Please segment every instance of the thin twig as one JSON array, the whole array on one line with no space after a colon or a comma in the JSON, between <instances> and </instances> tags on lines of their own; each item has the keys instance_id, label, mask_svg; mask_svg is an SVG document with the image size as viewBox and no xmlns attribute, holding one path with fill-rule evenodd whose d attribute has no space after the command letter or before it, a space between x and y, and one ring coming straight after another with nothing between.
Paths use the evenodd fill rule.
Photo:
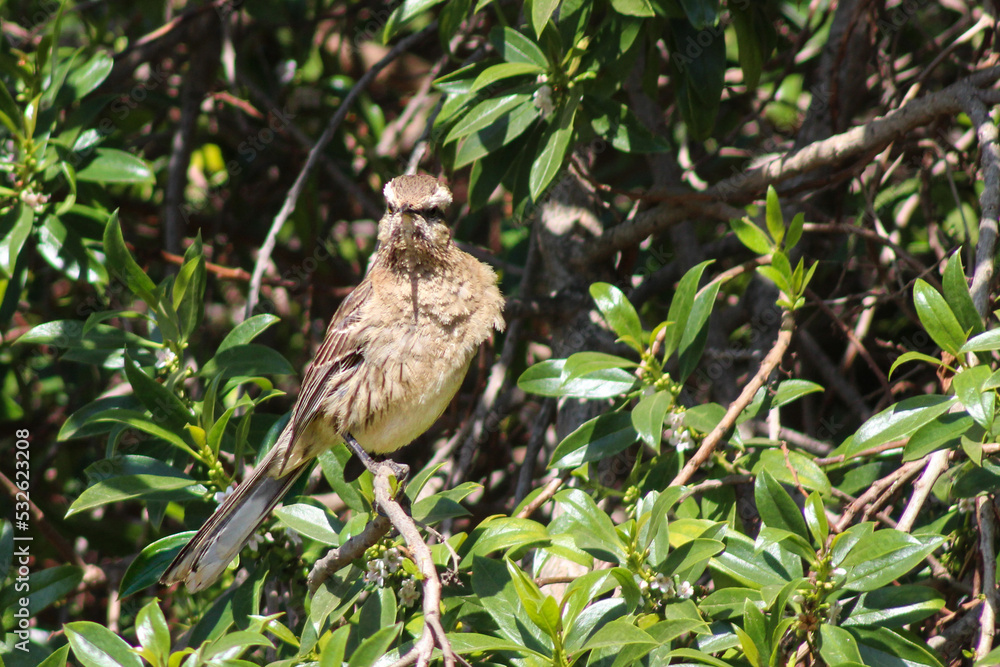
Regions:
<instances>
[{"instance_id":1,"label":"thin twig","mask_svg":"<svg viewBox=\"0 0 1000 667\"><path fill-rule=\"evenodd\" d=\"M791 341L794 325L794 317L785 311L777 339L755 375L746 385L737 399L729 406L724 417L714 429L706 436L701 445L670 484L672 486L686 484L699 467L706 462L720 443L724 435L735 423L740 413L749 405L757 391L764 385L770 375L779 365Z\"/></svg>"},{"instance_id":2,"label":"thin twig","mask_svg":"<svg viewBox=\"0 0 1000 667\"><path fill-rule=\"evenodd\" d=\"M517 518L527 518L546 502L552 498L569 476L569 471L564 471L561 475L553 478L543 487L541 491L531 502L524 506L517 515Z\"/></svg>"},{"instance_id":3,"label":"thin twig","mask_svg":"<svg viewBox=\"0 0 1000 667\"><path fill-rule=\"evenodd\" d=\"M392 525L402 536L422 576L424 628L420 637L412 649L394 663L392 667L402 667L415 663L420 666L429 665L435 646L441 649L446 667L453 666L458 662L468 664L454 653L441 623L441 599L442 587L430 549L421 536L413 520L395 499L389 483L391 473L389 465L381 465L374 479L374 490L377 505L388 518Z\"/></svg>"},{"instance_id":4,"label":"thin twig","mask_svg":"<svg viewBox=\"0 0 1000 667\"><path fill-rule=\"evenodd\" d=\"M995 631L998 603L996 587L996 579L997 557L995 547L996 517L993 499L987 494L976 499L980 538L979 542L982 570L982 589L986 600L981 610L979 640L976 647L976 658L981 659L992 650Z\"/></svg>"},{"instance_id":5,"label":"thin twig","mask_svg":"<svg viewBox=\"0 0 1000 667\"><path fill-rule=\"evenodd\" d=\"M940 476L947 470L949 463L949 450L940 450L925 457L925 468L919 479L915 482L913 494L897 524L897 529L906 532L910 532L920 511L928 498L934 485Z\"/></svg>"},{"instance_id":6,"label":"thin twig","mask_svg":"<svg viewBox=\"0 0 1000 667\"><path fill-rule=\"evenodd\" d=\"M367 524L361 533L353 536L339 547L331 549L324 557L315 562L308 576L307 581L310 596L314 595L318 589L332 574L349 565L355 560L363 556L366 551L377 543L391 529L391 523L387 517L379 515Z\"/></svg>"},{"instance_id":7,"label":"thin twig","mask_svg":"<svg viewBox=\"0 0 1000 667\"><path fill-rule=\"evenodd\" d=\"M262 279L276 243L277 236L286 221L293 211L307 179L319 158L321 152L346 117L354 102L382 70L408 49L432 33L436 32L437 22L436 20L422 30L403 39L390 50L388 54L372 66L349 91L324 131L310 151L306 161L289 191L278 213L274 219L259 252L252 276L244 318L249 318L257 305Z\"/></svg>"},{"instance_id":8,"label":"thin twig","mask_svg":"<svg viewBox=\"0 0 1000 667\"><path fill-rule=\"evenodd\" d=\"M980 197L981 215L979 227L979 238L976 249L976 263L971 290L973 301L981 317L985 319L989 311L989 293L995 269L994 261L998 232L998 217L1000 217L1000 145L998 145L998 130L991 118L982 100L976 96L969 96L964 107L975 125L981 152L981 168L984 187Z\"/></svg>"}]
</instances>

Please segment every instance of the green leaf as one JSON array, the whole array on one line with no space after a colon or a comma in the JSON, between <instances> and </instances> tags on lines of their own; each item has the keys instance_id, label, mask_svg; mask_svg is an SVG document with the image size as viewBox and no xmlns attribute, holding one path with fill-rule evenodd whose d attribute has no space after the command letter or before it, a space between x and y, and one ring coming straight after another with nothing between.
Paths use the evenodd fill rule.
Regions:
<instances>
[{"instance_id":1,"label":"green leaf","mask_svg":"<svg viewBox=\"0 0 1000 667\"><path fill-rule=\"evenodd\" d=\"M652 648L660 644L647 633L636 626L632 621L625 619L617 619L609 622L596 631L581 648L580 651L591 651L603 648L624 648L635 645L646 645Z\"/></svg>"},{"instance_id":2,"label":"green leaf","mask_svg":"<svg viewBox=\"0 0 1000 667\"><path fill-rule=\"evenodd\" d=\"M546 658L542 653L525 647L522 643L499 637L471 632L457 632L448 634L448 638L454 651L459 655L474 653L508 651L526 655L531 655L541 659Z\"/></svg>"},{"instance_id":3,"label":"green leaf","mask_svg":"<svg viewBox=\"0 0 1000 667\"><path fill-rule=\"evenodd\" d=\"M155 379L146 374L131 358L126 351L124 370L128 380L136 397L151 413L156 422L165 422L178 428L194 423L194 416L189 409L179 397Z\"/></svg>"},{"instance_id":4,"label":"green leaf","mask_svg":"<svg viewBox=\"0 0 1000 667\"><path fill-rule=\"evenodd\" d=\"M579 548L599 558L614 563L626 562L628 552L608 514L599 508L589 495L578 489L566 489L556 494L554 498L566 515L565 519L572 528L571 535Z\"/></svg>"},{"instance_id":5,"label":"green leaf","mask_svg":"<svg viewBox=\"0 0 1000 667\"><path fill-rule=\"evenodd\" d=\"M115 476L99 482L87 488L72 504L67 512L66 517L106 504L142 498L147 500L176 500L200 496L206 493L206 488L178 470L175 475L169 476L143 474Z\"/></svg>"},{"instance_id":6,"label":"green leaf","mask_svg":"<svg viewBox=\"0 0 1000 667\"><path fill-rule=\"evenodd\" d=\"M962 329L973 334L981 334L984 329L982 319L976 309L970 293L961 259L961 251L956 251L949 260L944 271L942 284L946 301L951 307Z\"/></svg>"},{"instance_id":7,"label":"green leaf","mask_svg":"<svg viewBox=\"0 0 1000 667\"><path fill-rule=\"evenodd\" d=\"M154 656L161 665L166 665L170 651L170 633L164 616L156 601L152 601L141 609L137 615L135 623L136 636L141 646Z\"/></svg>"},{"instance_id":8,"label":"green leaf","mask_svg":"<svg viewBox=\"0 0 1000 667\"><path fill-rule=\"evenodd\" d=\"M745 609L745 604L749 602L762 610L766 608L762 595L758 590L740 587L729 587L717 590L702 599L698 606L701 611L707 614L712 618L718 620L727 620L742 617Z\"/></svg>"},{"instance_id":9,"label":"green leaf","mask_svg":"<svg viewBox=\"0 0 1000 667\"><path fill-rule=\"evenodd\" d=\"M587 462L601 459L617 454L636 442L639 436L632 425L631 414L623 412L615 412L598 416L586 422L571 433L558 445L553 453L549 468L575 468Z\"/></svg>"},{"instance_id":10,"label":"green leaf","mask_svg":"<svg viewBox=\"0 0 1000 667\"><path fill-rule=\"evenodd\" d=\"M945 601L942 595L928 586L907 584L878 589L862 595L849 616L841 621L843 626L862 626L903 627L908 624L920 622L943 608Z\"/></svg>"},{"instance_id":11,"label":"green leaf","mask_svg":"<svg viewBox=\"0 0 1000 667\"><path fill-rule=\"evenodd\" d=\"M920 361L924 361L933 365L944 368L951 368L940 359L940 358L917 352L911 351L901 355L895 360L890 369L888 376L890 379L893 373L898 366L904 363L915 360ZM967 345L972 344L971 340Z\"/></svg>"},{"instance_id":12,"label":"green leaf","mask_svg":"<svg viewBox=\"0 0 1000 667\"><path fill-rule=\"evenodd\" d=\"M200 372L203 377L210 377L220 374L224 377L247 376L286 375L294 374L294 370L285 357L273 348L259 344L247 343L232 346L220 351L204 365Z\"/></svg>"},{"instance_id":13,"label":"green leaf","mask_svg":"<svg viewBox=\"0 0 1000 667\"><path fill-rule=\"evenodd\" d=\"M784 453L781 449L770 448L761 453L758 463L754 465L752 470L754 474L766 470L778 481L793 487L797 483L808 489L818 491L827 497L832 493L831 483L822 469L806 456L796 451L789 451L787 461ZM789 462L795 471L794 475L788 468Z\"/></svg>"},{"instance_id":14,"label":"green leaf","mask_svg":"<svg viewBox=\"0 0 1000 667\"><path fill-rule=\"evenodd\" d=\"M455 154L454 168L456 169L486 157L487 167L494 168L493 161L499 161L501 166L494 171L487 172L486 177L494 185L483 196L488 197L496 187L510 166L510 160L505 151L500 150L519 137L534 124L541 114L541 110L530 101L525 101L486 127L469 135ZM485 167L481 162L476 164L484 171ZM524 148L515 145L513 149L522 150ZM481 170L476 177L483 178ZM473 196L470 192L470 203Z\"/></svg>"},{"instance_id":15,"label":"green leaf","mask_svg":"<svg viewBox=\"0 0 1000 667\"><path fill-rule=\"evenodd\" d=\"M85 166L77 171L77 180L81 182L110 183L132 183L151 184L155 183L155 177L149 165L143 159L124 151L108 148L98 148L95 152L95 157Z\"/></svg>"},{"instance_id":16,"label":"green leaf","mask_svg":"<svg viewBox=\"0 0 1000 667\"><path fill-rule=\"evenodd\" d=\"M790 379L781 382L775 390L775 395L772 400L772 407L780 407L788 404L807 394L825 391L823 386L811 381L795 379Z\"/></svg>"},{"instance_id":17,"label":"green leaf","mask_svg":"<svg viewBox=\"0 0 1000 667\"><path fill-rule=\"evenodd\" d=\"M696 295L686 321L680 323L681 335L678 351L679 359L678 381L684 383L700 362L707 341L708 331L708 322L715 304L715 300L721 286L721 281L713 281L707 285Z\"/></svg>"},{"instance_id":18,"label":"green leaf","mask_svg":"<svg viewBox=\"0 0 1000 667\"><path fill-rule=\"evenodd\" d=\"M125 244L118 218L117 209L110 216L106 224L103 239L105 253L107 257L107 266L108 272L121 282L134 294L140 298L150 307L154 307L158 302L154 295L156 288L155 284L133 259Z\"/></svg>"},{"instance_id":19,"label":"green leaf","mask_svg":"<svg viewBox=\"0 0 1000 667\"><path fill-rule=\"evenodd\" d=\"M442 0L403 0L403 2L395 9L386 22L382 32L382 43L387 44L390 39L397 34L401 28L414 18L442 2Z\"/></svg>"},{"instance_id":20,"label":"green leaf","mask_svg":"<svg viewBox=\"0 0 1000 667\"><path fill-rule=\"evenodd\" d=\"M532 162L529 174L529 193L532 200L538 202L540 198L560 171L571 144L575 115L579 105L579 98L572 98L559 112L558 121L551 124L543 137L543 145L541 151Z\"/></svg>"},{"instance_id":21,"label":"green leaf","mask_svg":"<svg viewBox=\"0 0 1000 667\"><path fill-rule=\"evenodd\" d=\"M664 562L656 567L658 571L669 573L676 575L683 581L696 581L704 571L712 557L724 550L725 544L719 540L696 538L682 544L672 551Z\"/></svg>"},{"instance_id":22,"label":"green leaf","mask_svg":"<svg viewBox=\"0 0 1000 667\"><path fill-rule=\"evenodd\" d=\"M469 541L472 546L462 562L462 567L479 557L485 556L499 550L520 549L530 546L544 545L550 543L550 537L544 526L532 520L515 517L492 517L485 520L477 527Z\"/></svg>"},{"instance_id":23,"label":"green leaf","mask_svg":"<svg viewBox=\"0 0 1000 667\"><path fill-rule=\"evenodd\" d=\"M481 72L476 78L470 90L474 92L491 85L499 81L518 76L535 75L544 72L544 69L533 63L517 62L512 63L502 63L491 66Z\"/></svg>"},{"instance_id":24,"label":"green leaf","mask_svg":"<svg viewBox=\"0 0 1000 667\"><path fill-rule=\"evenodd\" d=\"M642 397L631 413L632 424L639 437L657 452L659 452L664 420L674 401L672 394L666 391L658 391Z\"/></svg>"},{"instance_id":25,"label":"green leaf","mask_svg":"<svg viewBox=\"0 0 1000 667\"><path fill-rule=\"evenodd\" d=\"M977 335L970 339L959 348L959 355L972 352L987 352L1000 350L1000 329L994 329Z\"/></svg>"},{"instance_id":26,"label":"green leaf","mask_svg":"<svg viewBox=\"0 0 1000 667\"><path fill-rule=\"evenodd\" d=\"M960 370L953 378L953 387L957 397L968 413L976 422L986 430L991 430L995 413L996 393L991 389L984 390L983 386L993 373L989 367L981 365Z\"/></svg>"},{"instance_id":27,"label":"green leaf","mask_svg":"<svg viewBox=\"0 0 1000 667\"><path fill-rule=\"evenodd\" d=\"M472 108L454 125L445 138L441 145L446 145L461 138L493 125L502 117L507 115L520 106L526 103L531 104L531 93L516 92L485 100L477 104Z\"/></svg>"},{"instance_id":28,"label":"green leaf","mask_svg":"<svg viewBox=\"0 0 1000 667\"><path fill-rule=\"evenodd\" d=\"M822 498L817 491L813 491L807 498L805 503L804 514L805 520L810 532L813 536L814 544L820 547L825 546L829 535L829 526Z\"/></svg>"},{"instance_id":29,"label":"green leaf","mask_svg":"<svg viewBox=\"0 0 1000 667\"><path fill-rule=\"evenodd\" d=\"M332 546L338 546L340 542L339 532L343 529L343 524L322 509L302 503L285 505L274 511L274 515L284 524L300 534L327 545Z\"/></svg>"},{"instance_id":30,"label":"green leaf","mask_svg":"<svg viewBox=\"0 0 1000 667\"><path fill-rule=\"evenodd\" d=\"M533 30L537 38L540 38L544 29L553 13L560 3L560 0L531 0L526 4L530 11L530 22Z\"/></svg>"},{"instance_id":31,"label":"green leaf","mask_svg":"<svg viewBox=\"0 0 1000 667\"><path fill-rule=\"evenodd\" d=\"M874 532L861 538L844 559L841 566L847 570L847 577L843 585L847 590L871 591L885 586L911 570L946 540L943 536L923 534L914 536L896 530L887 529Z\"/></svg>"},{"instance_id":32,"label":"green leaf","mask_svg":"<svg viewBox=\"0 0 1000 667\"><path fill-rule=\"evenodd\" d=\"M490 35L490 40L502 58L509 63L523 63L532 64L543 70L548 70L549 66L548 60L543 52L531 39L510 27L494 28Z\"/></svg>"},{"instance_id":33,"label":"green leaf","mask_svg":"<svg viewBox=\"0 0 1000 667\"><path fill-rule=\"evenodd\" d=\"M783 587L787 582L802 576L802 562L799 556L789 552L777 544L772 544L759 551L755 548L755 543L744 535L730 531L725 536L726 550L711 561L710 567L743 586L761 591L765 586Z\"/></svg>"},{"instance_id":34,"label":"green leaf","mask_svg":"<svg viewBox=\"0 0 1000 667\"><path fill-rule=\"evenodd\" d=\"M693 267L686 272L679 282L675 292L668 312L667 321L672 323L665 336L663 358L668 359L678 349L687 324L704 270L714 260L708 260Z\"/></svg>"},{"instance_id":35,"label":"green leaf","mask_svg":"<svg viewBox=\"0 0 1000 667\"><path fill-rule=\"evenodd\" d=\"M236 346L250 343L255 338L272 325L280 321L280 318L271 314L260 314L251 317L236 325L226 336L217 349L217 353Z\"/></svg>"},{"instance_id":36,"label":"green leaf","mask_svg":"<svg viewBox=\"0 0 1000 667\"><path fill-rule=\"evenodd\" d=\"M91 418L93 422L107 421L124 424L161 439L179 448L195 459L200 460L198 455L184 438L173 431L161 426L143 413L138 411L125 409L111 409Z\"/></svg>"},{"instance_id":37,"label":"green leaf","mask_svg":"<svg viewBox=\"0 0 1000 667\"><path fill-rule=\"evenodd\" d=\"M780 245L785 233L785 225L777 193L773 185L769 185L767 190L766 199L765 217L767 228L771 237L776 245Z\"/></svg>"},{"instance_id":38,"label":"green leaf","mask_svg":"<svg viewBox=\"0 0 1000 667\"><path fill-rule=\"evenodd\" d=\"M472 565L472 588L481 605L488 613L495 623L500 635L521 647L520 651L526 651L540 655L551 655L553 646L548 635L532 623L526 621L521 603L505 562L477 556Z\"/></svg>"},{"instance_id":39,"label":"green leaf","mask_svg":"<svg viewBox=\"0 0 1000 667\"><path fill-rule=\"evenodd\" d=\"M588 376L596 372L613 368L634 368L638 366L636 362L614 355L598 352L582 352L571 355L563 366L562 376L564 385L579 378Z\"/></svg>"},{"instance_id":40,"label":"green leaf","mask_svg":"<svg viewBox=\"0 0 1000 667\"><path fill-rule=\"evenodd\" d=\"M764 53L764 48L753 24L753 9L735 5L727 6L731 13L736 35L738 50L738 60L743 73L744 82L749 89L755 89L758 83L763 66L768 54Z\"/></svg>"},{"instance_id":41,"label":"green leaf","mask_svg":"<svg viewBox=\"0 0 1000 667\"><path fill-rule=\"evenodd\" d=\"M96 623L88 621L78 621L65 624L63 628L76 660L86 667L142 667L142 662L125 641L106 628Z\"/></svg>"},{"instance_id":42,"label":"green leaf","mask_svg":"<svg viewBox=\"0 0 1000 667\"><path fill-rule=\"evenodd\" d=\"M575 379L569 382L563 382L563 371L567 360L557 359L538 363L526 369L518 379L518 387L525 392L546 396L559 397L563 396L594 399L615 397L630 391L637 381L634 375L621 369L608 369L594 372L586 376Z\"/></svg>"},{"instance_id":43,"label":"green leaf","mask_svg":"<svg viewBox=\"0 0 1000 667\"><path fill-rule=\"evenodd\" d=\"M128 566L119 586L119 597L125 598L156 584L179 551L197 531L186 531L164 537L145 546L142 550Z\"/></svg>"},{"instance_id":44,"label":"green leaf","mask_svg":"<svg viewBox=\"0 0 1000 667\"><path fill-rule=\"evenodd\" d=\"M35 213L33 209L23 204L19 204L10 208L0 219L0 271L4 277L9 278L13 276L16 261L32 229L35 218Z\"/></svg>"},{"instance_id":45,"label":"green leaf","mask_svg":"<svg viewBox=\"0 0 1000 667\"><path fill-rule=\"evenodd\" d=\"M956 401L955 397L951 397L933 394L906 398L871 418L850 438L836 451L849 457L859 452L896 440L900 440L910 436L918 429L949 410Z\"/></svg>"},{"instance_id":46,"label":"green leaf","mask_svg":"<svg viewBox=\"0 0 1000 667\"><path fill-rule=\"evenodd\" d=\"M71 645L67 644L53 652L45 659L36 666L38 667L65 667Z\"/></svg>"},{"instance_id":47,"label":"green leaf","mask_svg":"<svg viewBox=\"0 0 1000 667\"><path fill-rule=\"evenodd\" d=\"M655 13L652 6L648 0L612 0L611 5L618 13L629 16L648 17L654 17Z\"/></svg>"},{"instance_id":48,"label":"green leaf","mask_svg":"<svg viewBox=\"0 0 1000 667\"><path fill-rule=\"evenodd\" d=\"M858 648L858 643L855 637L845 629L826 623L822 623L819 629L819 653L827 665L839 665L855 663L860 664L865 664Z\"/></svg>"},{"instance_id":49,"label":"green leaf","mask_svg":"<svg viewBox=\"0 0 1000 667\"><path fill-rule=\"evenodd\" d=\"M945 448L952 449L959 447L961 436L967 434L976 424L968 414L958 413L945 413L920 428L910 437L905 446L903 456L903 462L917 460L937 450Z\"/></svg>"},{"instance_id":50,"label":"green leaf","mask_svg":"<svg viewBox=\"0 0 1000 667\"><path fill-rule=\"evenodd\" d=\"M620 338L630 337L639 342L642 338L642 329L638 314L623 292L619 288L607 283L599 282L591 284L589 291L604 319Z\"/></svg>"},{"instance_id":51,"label":"green leaf","mask_svg":"<svg viewBox=\"0 0 1000 667\"><path fill-rule=\"evenodd\" d=\"M768 237L763 230L747 218L730 220L730 225L741 243L753 252L759 255L768 255L774 250L773 243Z\"/></svg>"},{"instance_id":52,"label":"green leaf","mask_svg":"<svg viewBox=\"0 0 1000 667\"><path fill-rule=\"evenodd\" d=\"M809 535L801 511L785 490L766 470L762 470L757 476L755 483L754 492L757 508L764 525L789 531L808 541Z\"/></svg>"},{"instance_id":53,"label":"green leaf","mask_svg":"<svg viewBox=\"0 0 1000 667\"><path fill-rule=\"evenodd\" d=\"M936 667L943 667L941 662L923 640L911 635L911 638L906 638L896 631L886 628L871 628L851 627L847 630L858 639L860 652L865 659L864 665L898 665Z\"/></svg>"},{"instance_id":54,"label":"green leaf","mask_svg":"<svg viewBox=\"0 0 1000 667\"><path fill-rule=\"evenodd\" d=\"M113 58L108 54L102 51L95 54L84 64L73 69L69 74L66 80L66 84L73 92L73 100L79 100L97 88L107 77L111 72L114 62Z\"/></svg>"},{"instance_id":55,"label":"green leaf","mask_svg":"<svg viewBox=\"0 0 1000 667\"><path fill-rule=\"evenodd\" d=\"M944 297L922 279L917 279L914 288L914 303L918 317L930 336L939 347L956 357L959 351L966 342L967 336Z\"/></svg>"}]
</instances>

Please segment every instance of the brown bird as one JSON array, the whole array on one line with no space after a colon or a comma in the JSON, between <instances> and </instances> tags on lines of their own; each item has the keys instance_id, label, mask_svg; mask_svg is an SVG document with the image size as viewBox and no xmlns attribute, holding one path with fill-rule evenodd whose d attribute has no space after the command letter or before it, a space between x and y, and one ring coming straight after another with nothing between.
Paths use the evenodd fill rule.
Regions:
<instances>
[{"instance_id":1,"label":"brown bird","mask_svg":"<svg viewBox=\"0 0 1000 667\"><path fill-rule=\"evenodd\" d=\"M171 563L161 579L162 585L184 582L191 593L207 587L225 570L311 460L323 451L344 441L370 468L368 453L389 454L410 443L438 419L457 391L480 344L495 330L503 331L503 300L494 270L456 247L442 214L453 198L447 186L429 175L407 175L394 178L383 189L388 208L379 224L378 246L366 276L334 314L321 347L306 373L289 422L275 445L250 476L227 498Z\"/></svg>"}]
</instances>

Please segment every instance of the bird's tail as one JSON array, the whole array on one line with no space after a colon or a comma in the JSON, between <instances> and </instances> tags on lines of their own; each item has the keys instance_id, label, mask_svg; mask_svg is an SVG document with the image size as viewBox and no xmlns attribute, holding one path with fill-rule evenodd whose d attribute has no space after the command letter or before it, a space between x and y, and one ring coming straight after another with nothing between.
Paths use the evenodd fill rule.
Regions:
<instances>
[{"instance_id":1,"label":"bird's tail","mask_svg":"<svg viewBox=\"0 0 1000 667\"><path fill-rule=\"evenodd\" d=\"M215 581L247 543L308 464L304 463L283 472L284 454L291 438L291 428L286 428L275 445L257 468L218 508L174 559L161 578L160 583L166 585L183 582L191 593L201 590Z\"/></svg>"}]
</instances>

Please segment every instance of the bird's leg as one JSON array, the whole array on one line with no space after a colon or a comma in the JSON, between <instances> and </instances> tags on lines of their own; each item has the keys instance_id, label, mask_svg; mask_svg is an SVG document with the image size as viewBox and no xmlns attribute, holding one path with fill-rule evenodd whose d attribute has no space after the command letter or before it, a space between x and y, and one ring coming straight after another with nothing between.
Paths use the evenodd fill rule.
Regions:
<instances>
[{"instance_id":1,"label":"bird's leg","mask_svg":"<svg viewBox=\"0 0 1000 667\"><path fill-rule=\"evenodd\" d=\"M375 461L360 445L350 433L344 433L343 438L348 448L356 455L366 468L372 475L376 475L380 467L387 466L402 487L409 473L409 468L407 465L398 463L389 459L379 462Z\"/></svg>"}]
</instances>

